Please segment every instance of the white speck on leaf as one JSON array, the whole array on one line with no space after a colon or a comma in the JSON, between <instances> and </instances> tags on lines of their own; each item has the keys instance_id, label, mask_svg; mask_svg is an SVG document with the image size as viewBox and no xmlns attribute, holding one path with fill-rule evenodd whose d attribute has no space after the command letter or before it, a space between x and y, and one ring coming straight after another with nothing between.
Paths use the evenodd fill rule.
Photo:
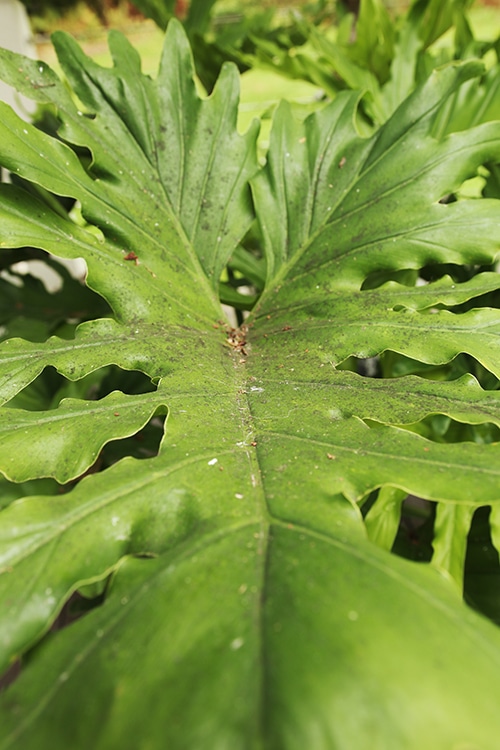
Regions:
<instances>
[{"instance_id":1,"label":"white speck on leaf","mask_svg":"<svg viewBox=\"0 0 500 750\"><path fill-rule=\"evenodd\" d=\"M208 461L208 465L213 466L211 465L215 465L218 461L218 459L216 458L214 458Z\"/></svg>"},{"instance_id":2,"label":"white speck on leaf","mask_svg":"<svg viewBox=\"0 0 500 750\"><path fill-rule=\"evenodd\" d=\"M235 651L241 648L244 644L244 639L240 637L233 640L230 645L230 648Z\"/></svg>"}]
</instances>

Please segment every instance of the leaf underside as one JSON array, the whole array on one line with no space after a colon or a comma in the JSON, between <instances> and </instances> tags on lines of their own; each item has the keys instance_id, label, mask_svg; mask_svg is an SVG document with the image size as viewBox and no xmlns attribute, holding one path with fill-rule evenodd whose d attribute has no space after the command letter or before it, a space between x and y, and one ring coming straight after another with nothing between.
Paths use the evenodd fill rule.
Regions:
<instances>
[{"instance_id":1,"label":"leaf underside","mask_svg":"<svg viewBox=\"0 0 500 750\"><path fill-rule=\"evenodd\" d=\"M2 105L0 158L4 167L51 192L79 200L86 226L78 225L20 186L1 185L0 248L36 246L63 258L84 257L88 268L87 284L110 304L112 315L81 323L71 339L55 335L39 342L10 337L0 345L0 472L14 483L50 476L62 484L83 477L107 443L136 433L155 415L169 414L158 456L144 460L127 457L103 471L86 475L64 494L27 496L8 504L0 515L0 659L3 668L27 653L21 677L1 696L0 748L228 748L381 748L496 747L500 727L496 696L500 687L500 637L495 627L463 605L458 591L436 567L453 576L455 562L421 566L398 558L369 542L358 504L379 488L399 490L450 509L498 504L499 444L434 441L407 427L437 414L466 425L500 425L499 392L484 389L471 373L443 382L415 375L371 380L341 367L350 357L365 358L392 352L436 369L464 355L500 378L500 314L480 300L500 289L500 276L487 270L459 283L448 273L425 285L405 284L396 274L433 265L491 266L499 252L497 199L438 202L500 154L499 124L489 123L436 141L431 126L442 102L481 70L475 62L449 66L433 74L371 138L360 138L354 126L358 95L346 92L304 122L295 121L285 103L276 113L266 167L258 168L255 127L242 137L236 131L238 80L231 66L225 67L210 99L200 99L195 90L190 52L179 24L170 23L157 79L142 76L137 55L120 34L109 35L114 68L99 68L63 33L53 38L62 66L83 110L78 110L65 85L45 66L2 52L0 74L39 102L54 102L61 122L59 141L34 129ZM98 400L65 398L55 408L29 412L14 400L49 367L75 382L110 365L145 373L158 387L138 396L115 392ZM256 217L268 274L261 298L239 332L226 323L217 295L220 276ZM70 593L107 580L104 603L62 632L46 634ZM86 166L69 144L90 150L92 162ZM386 275L379 285L365 284L378 273ZM458 522L449 513L438 528Z\"/></svg>"}]
</instances>

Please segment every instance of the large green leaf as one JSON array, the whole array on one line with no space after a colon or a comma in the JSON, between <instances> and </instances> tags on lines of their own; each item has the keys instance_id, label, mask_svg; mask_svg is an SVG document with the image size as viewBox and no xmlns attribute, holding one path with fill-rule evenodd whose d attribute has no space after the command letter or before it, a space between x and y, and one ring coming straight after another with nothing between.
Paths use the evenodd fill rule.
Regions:
<instances>
[{"instance_id":1,"label":"large green leaf","mask_svg":"<svg viewBox=\"0 0 500 750\"><path fill-rule=\"evenodd\" d=\"M493 262L499 253L497 200L438 202L500 153L500 126L490 123L439 140L432 136L436 113L463 82L482 73L479 64L453 65L433 74L372 138L361 138L355 128L357 97L347 93L300 125L284 104L276 115L266 167L258 171L254 130L242 137L236 133L237 77L226 67L211 99L199 100L192 81L192 63L180 25L171 23L157 80L142 76L136 55L118 34L110 35L114 68L98 68L65 35L55 37L61 64L86 112L82 115L51 72L4 51L1 74L36 98L57 104L64 143L43 135L2 108L0 163L45 189L80 200L87 227L79 226L18 186L1 186L0 243L5 249L29 245L88 262L88 284L108 302L114 315L81 323L71 338L54 335L44 341L10 337L0 345L0 471L12 481L81 479L64 493L8 498L0 515L0 660L3 668L23 654L23 672L0 700L0 747L5 748L285 748L376 748L393 750L468 746L495 750L499 731L500 636L495 626L465 607L452 578L461 582L466 534L474 508L498 504L499 444L437 442L418 434L413 425L435 414L469 425L500 425L499 392L485 390L470 373L448 383L414 376L370 380L338 366L351 357L370 357L389 350L437 367L464 353L500 378L498 309L484 307L485 296L500 289L500 276L486 271L460 283L447 274L426 285L404 285L398 273L436 263L475 266ZM115 392L96 401L71 397L42 412L22 409L24 391L50 366L73 382L112 364L145 373L158 389L135 395ZM220 274L256 218L267 270L265 291L243 327L231 328L216 297ZM411 563L388 553L402 500L409 493L438 504L433 566ZM104 445L136 433L155 413L169 413L158 456L141 460L128 456L100 472L86 474ZM94 583L104 603L62 632L47 633L73 591L90 592ZM369 540L358 504L380 488L366 525L381 547ZM389 524L375 521L392 502ZM90 150L89 162L69 144Z\"/></svg>"}]
</instances>

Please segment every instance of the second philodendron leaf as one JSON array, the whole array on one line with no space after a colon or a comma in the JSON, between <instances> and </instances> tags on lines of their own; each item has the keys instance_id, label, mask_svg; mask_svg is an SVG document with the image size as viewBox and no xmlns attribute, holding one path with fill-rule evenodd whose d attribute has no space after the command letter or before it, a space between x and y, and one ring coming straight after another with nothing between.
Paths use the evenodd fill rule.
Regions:
<instances>
[{"instance_id":1,"label":"second philodendron leaf","mask_svg":"<svg viewBox=\"0 0 500 750\"><path fill-rule=\"evenodd\" d=\"M483 301L500 289L500 276L487 270L459 283L451 267L492 264L498 254L498 200L439 202L500 154L500 128L491 123L437 141L431 134L435 115L449 96L482 69L475 63L449 66L431 76L370 139L360 138L355 126L357 94L345 94L300 124L283 104L275 116L266 167L258 167L255 128L242 137L236 130L238 83L234 69L225 68L211 98L197 95L189 49L179 23L170 23L157 79L142 75L136 54L118 33L110 36L114 68L99 68L65 35L55 37L60 62L83 110L48 68L3 51L0 74L38 101L56 104L62 141L42 134L2 107L0 161L8 169L52 192L79 200L86 225L81 227L20 187L0 185L0 247L34 246L66 258L84 257L88 267L87 284L106 300L114 314L81 323L71 338L55 335L42 342L10 337L0 345L0 441L4 440L0 472L17 483L51 476L65 485L63 494L26 495L0 511L0 662L3 669L22 656L21 675L0 698L0 749L81 748L325 749L366 747L393 750L469 746L495 750L499 736L500 636L496 627L462 604L459 587L466 529L476 507L498 504L499 445L440 441L421 435L415 426L436 414L463 425L500 425L499 391L486 391L470 372L449 383L416 376L370 380L344 368L347 361L393 352L436 370L463 353L500 378L500 314ZM109 365L145 373L157 389L133 395L114 391L100 399L65 398L53 409L29 413L12 400L50 367L73 382ZM242 327L232 329L217 298L219 279L234 252L245 258L241 241L256 220L267 271L265 290ZM411 563L387 552L403 496L433 500L439 508L435 566ZM168 411L158 455L140 460L130 455L99 471L99 454L112 441L126 438ZM70 594L97 583L102 603L63 631L47 633ZM400 273L448 264L436 281L408 286ZM368 526L381 548L369 540L359 505L382 487ZM397 506L385 531L375 524L392 497Z\"/></svg>"}]
</instances>

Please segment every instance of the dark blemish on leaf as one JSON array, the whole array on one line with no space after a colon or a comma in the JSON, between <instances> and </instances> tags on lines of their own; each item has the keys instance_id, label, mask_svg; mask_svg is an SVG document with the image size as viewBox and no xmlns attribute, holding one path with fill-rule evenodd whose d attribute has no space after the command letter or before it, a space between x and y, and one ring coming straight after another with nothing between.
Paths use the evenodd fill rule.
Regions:
<instances>
[{"instance_id":1,"label":"dark blemish on leaf","mask_svg":"<svg viewBox=\"0 0 500 750\"><path fill-rule=\"evenodd\" d=\"M120 416L119 412L114 412L114 416L116 417Z\"/></svg>"},{"instance_id":2,"label":"dark blemish on leaf","mask_svg":"<svg viewBox=\"0 0 500 750\"><path fill-rule=\"evenodd\" d=\"M247 352L245 348L246 344L246 335L248 330L247 326L243 325L237 329L226 325L227 338L226 341L227 345L231 347L234 351L240 353L245 357L247 356ZM245 361L240 359L240 363Z\"/></svg>"},{"instance_id":3,"label":"dark blemish on leaf","mask_svg":"<svg viewBox=\"0 0 500 750\"><path fill-rule=\"evenodd\" d=\"M336 458L336 456L332 454L328 453L326 454L328 459L331 460L335 460Z\"/></svg>"},{"instance_id":4,"label":"dark blemish on leaf","mask_svg":"<svg viewBox=\"0 0 500 750\"><path fill-rule=\"evenodd\" d=\"M257 442L255 441L251 441L250 445L253 447L256 447L257 446Z\"/></svg>"},{"instance_id":5,"label":"dark blemish on leaf","mask_svg":"<svg viewBox=\"0 0 500 750\"><path fill-rule=\"evenodd\" d=\"M135 265L139 265L138 257L132 250L131 252L124 256L124 260L128 261L132 261L132 259L135 263Z\"/></svg>"},{"instance_id":6,"label":"dark blemish on leaf","mask_svg":"<svg viewBox=\"0 0 500 750\"><path fill-rule=\"evenodd\" d=\"M282 327L282 331L288 331L292 329L293 328L289 325L284 325L286 326Z\"/></svg>"},{"instance_id":7,"label":"dark blemish on leaf","mask_svg":"<svg viewBox=\"0 0 500 750\"><path fill-rule=\"evenodd\" d=\"M345 166L346 162L346 158L344 155L340 160L338 166L339 169L341 169Z\"/></svg>"}]
</instances>

